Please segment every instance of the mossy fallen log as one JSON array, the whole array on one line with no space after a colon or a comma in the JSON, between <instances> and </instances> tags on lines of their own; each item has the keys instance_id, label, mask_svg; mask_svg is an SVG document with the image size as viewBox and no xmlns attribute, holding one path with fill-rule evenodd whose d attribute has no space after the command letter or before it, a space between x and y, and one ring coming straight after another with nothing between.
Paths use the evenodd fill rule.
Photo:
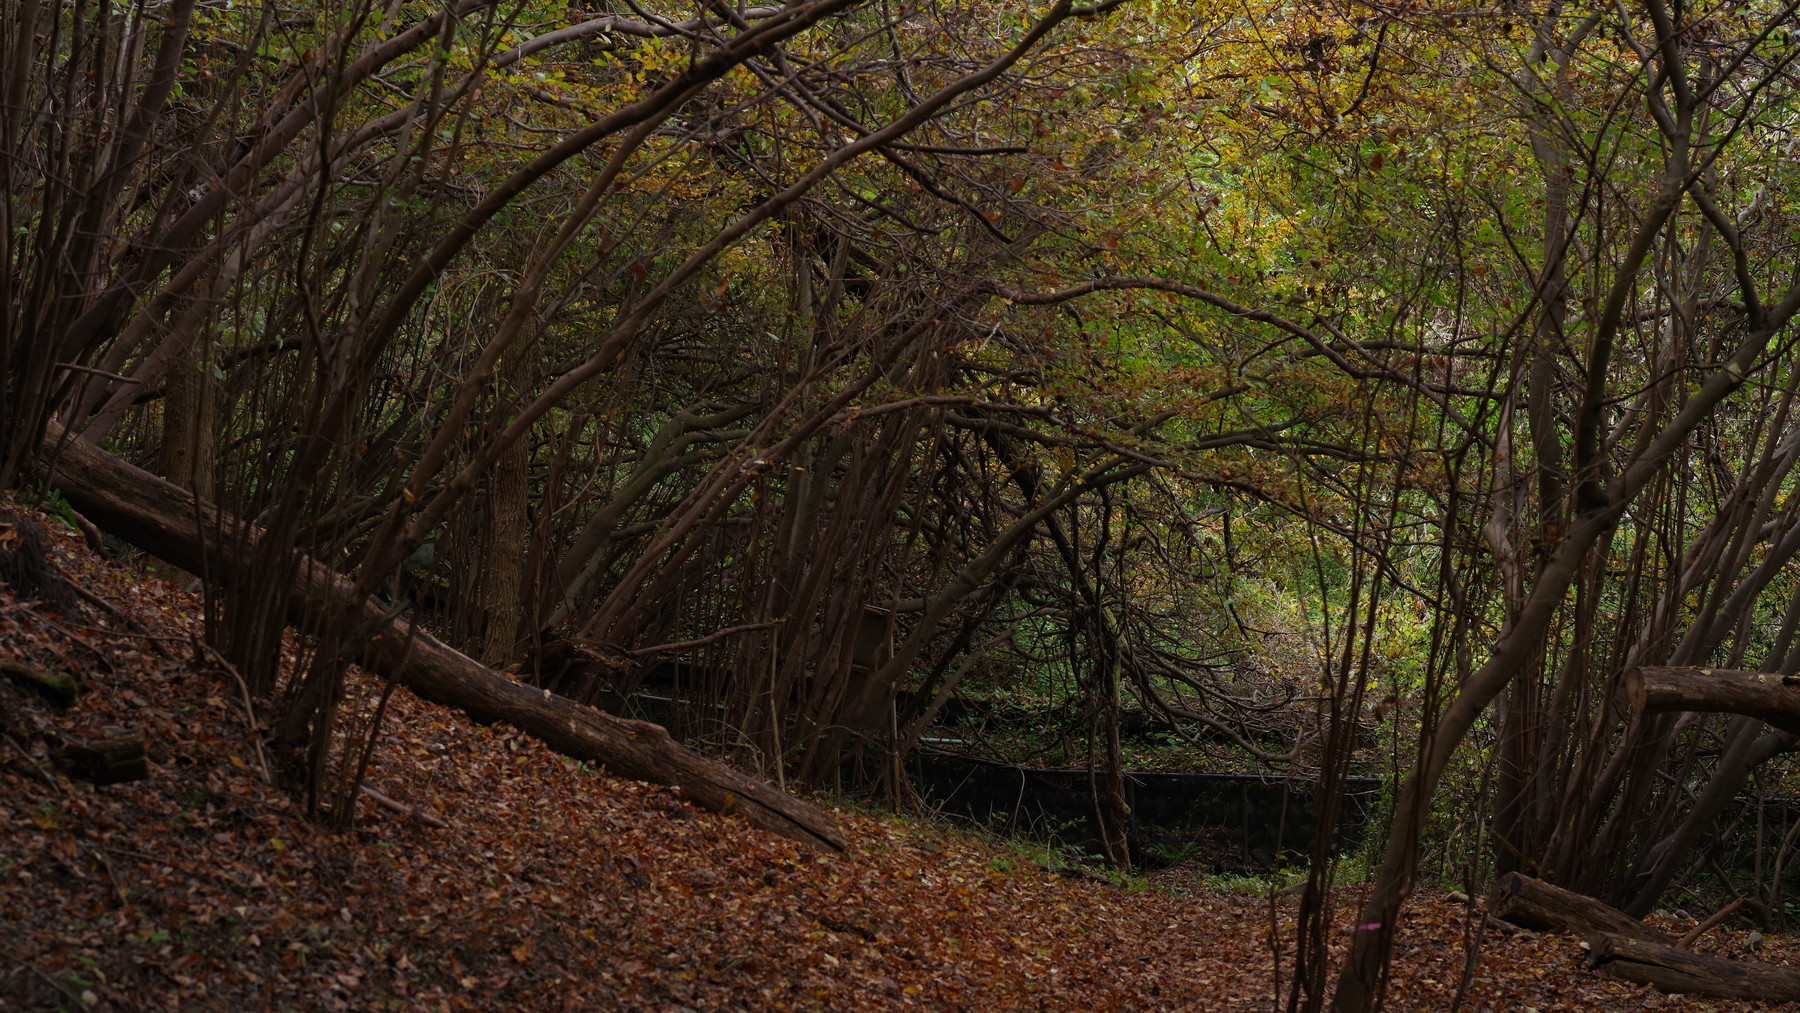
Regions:
<instances>
[{"instance_id":1,"label":"mossy fallen log","mask_svg":"<svg viewBox=\"0 0 1800 1013\"><path fill-rule=\"evenodd\" d=\"M0 676L17 685L31 690L61 706L69 706L76 699L78 688L75 679L67 673L45 673L21 662L8 659L0 659Z\"/></svg>"}]
</instances>

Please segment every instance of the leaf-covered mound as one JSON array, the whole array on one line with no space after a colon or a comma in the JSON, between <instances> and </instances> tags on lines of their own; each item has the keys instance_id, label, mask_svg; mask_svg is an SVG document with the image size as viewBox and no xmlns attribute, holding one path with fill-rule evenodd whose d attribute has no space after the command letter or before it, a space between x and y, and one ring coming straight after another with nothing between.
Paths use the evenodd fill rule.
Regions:
<instances>
[{"instance_id":1,"label":"leaf-covered mound","mask_svg":"<svg viewBox=\"0 0 1800 1013\"><path fill-rule=\"evenodd\" d=\"M69 708L11 679L0 690L0 821L0 1009L129 1010L470 1009L567 1010L636 1009L1267 1010L1291 963L1293 902L1219 892L1180 870L1144 890L1055 876L1007 848L939 825L836 808L856 847L842 858L807 854L731 819L697 811L668 790L584 770L528 740L396 694L379 736L370 783L392 806L365 799L350 832L334 832L299 817L292 794L268 783L235 680L193 647L199 603L168 585L95 560L59 535L59 566L119 614L88 604L53 614L0 589L0 656L41 672L75 674L80 694ZM1632 1010L1662 1006L1747 1010L1748 1006L1683 1004L1581 971L1579 950L1565 938L1487 936L1468 1009ZM1446 1010L1463 969L1467 908L1430 895L1413 904L1395 976L1395 1009ZM67 743L112 734L142 734L149 756L147 779L99 787L66 776ZM1797 963L1794 949L1775 946L1759 957ZM1708 936L1725 953L1739 936Z\"/></svg>"}]
</instances>

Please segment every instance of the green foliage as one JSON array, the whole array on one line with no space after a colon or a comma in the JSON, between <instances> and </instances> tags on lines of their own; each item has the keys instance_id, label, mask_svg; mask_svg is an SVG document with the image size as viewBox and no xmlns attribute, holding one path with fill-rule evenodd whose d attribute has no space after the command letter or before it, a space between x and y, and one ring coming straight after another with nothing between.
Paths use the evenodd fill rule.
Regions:
<instances>
[{"instance_id":1,"label":"green foliage","mask_svg":"<svg viewBox=\"0 0 1800 1013\"><path fill-rule=\"evenodd\" d=\"M1206 874L1201 881L1209 888L1224 893L1266 897L1274 890L1282 888L1276 884L1283 882L1280 877L1259 876L1235 873Z\"/></svg>"},{"instance_id":2,"label":"green foliage","mask_svg":"<svg viewBox=\"0 0 1800 1013\"><path fill-rule=\"evenodd\" d=\"M78 533L82 531L76 512L59 490L52 488L39 489L39 507L46 515L59 521L70 530Z\"/></svg>"}]
</instances>

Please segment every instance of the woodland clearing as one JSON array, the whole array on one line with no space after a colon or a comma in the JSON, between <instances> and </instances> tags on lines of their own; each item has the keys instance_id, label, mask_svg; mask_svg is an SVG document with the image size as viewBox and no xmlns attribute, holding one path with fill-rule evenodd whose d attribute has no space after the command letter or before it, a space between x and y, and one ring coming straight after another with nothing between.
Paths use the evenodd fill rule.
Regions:
<instances>
[{"instance_id":1,"label":"woodland clearing","mask_svg":"<svg viewBox=\"0 0 1800 1013\"><path fill-rule=\"evenodd\" d=\"M792 0L754 6L710 0L0 0L0 591L0 1002L23 1009L916 1009L1639 1010L1675 1002L1603 974L1726 999L1800 997L1800 800L1800 0L1201 0ZM969 810L989 830L1032 822L1103 857L1106 871L960 828L905 798L939 751L1019 773ZM1160 775L1237 779L1233 803L1143 790Z\"/></svg>"}]
</instances>

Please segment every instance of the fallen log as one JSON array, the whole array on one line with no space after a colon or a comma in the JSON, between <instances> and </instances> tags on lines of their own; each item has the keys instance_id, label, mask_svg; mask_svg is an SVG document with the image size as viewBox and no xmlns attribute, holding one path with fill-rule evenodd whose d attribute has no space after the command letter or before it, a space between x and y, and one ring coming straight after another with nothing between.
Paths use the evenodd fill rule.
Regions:
<instances>
[{"instance_id":1,"label":"fallen log","mask_svg":"<svg viewBox=\"0 0 1800 1013\"><path fill-rule=\"evenodd\" d=\"M1671 943L1672 937L1598 900L1513 871L1500 878L1489 900L1488 911L1493 917L1530 929L1557 931L1583 935L1600 932L1656 943Z\"/></svg>"},{"instance_id":2,"label":"fallen log","mask_svg":"<svg viewBox=\"0 0 1800 1013\"><path fill-rule=\"evenodd\" d=\"M1719 999L1781 1001L1800 1000L1800 969L1764 963L1736 961L1695 954L1675 947L1597 931L1589 939L1589 965L1616 977L1657 988L1661 991Z\"/></svg>"},{"instance_id":3,"label":"fallen log","mask_svg":"<svg viewBox=\"0 0 1800 1013\"><path fill-rule=\"evenodd\" d=\"M78 687L74 678L66 672L53 674L40 671L22 663L8 659L0 659L0 677L33 691L62 707L73 705L78 693Z\"/></svg>"},{"instance_id":4,"label":"fallen log","mask_svg":"<svg viewBox=\"0 0 1800 1013\"><path fill-rule=\"evenodd\" d=\"M1676 711L1727 712L1755 718L1786 731L1800 735L1800 676L1696 667L1641 666L1628 671L1623 678L1630 705L1640 713Z\"/></svg>"},{"instance_id":5,"label":"fallen log","mask_svg":"<svg viewBox=\"0 0 1800 1013\"><path fill-rule=\"evenodd\" d=\"M422 698L464 711L476 720L509 724L571 758L602 765L613 775L679 787L695 804L719 812L736 813L755 826L824 850L844 851L849 843L835 823L815 806L677 744L660 725L620 718L513 681L397 618L386 618L378 603L363 598L360 607L364 623L374 630L362 664L401 683ZM175 566L193 572L245 573L262 532L207 502L80 439L64 439L54 427L44 441L41 459L55 462L50 481L72 505L109 532ZM297 581L288 620L301 628L316 628L332 620L358 599L353 582L319 561L296 553Z\"/></svg>"}]
</instances>

